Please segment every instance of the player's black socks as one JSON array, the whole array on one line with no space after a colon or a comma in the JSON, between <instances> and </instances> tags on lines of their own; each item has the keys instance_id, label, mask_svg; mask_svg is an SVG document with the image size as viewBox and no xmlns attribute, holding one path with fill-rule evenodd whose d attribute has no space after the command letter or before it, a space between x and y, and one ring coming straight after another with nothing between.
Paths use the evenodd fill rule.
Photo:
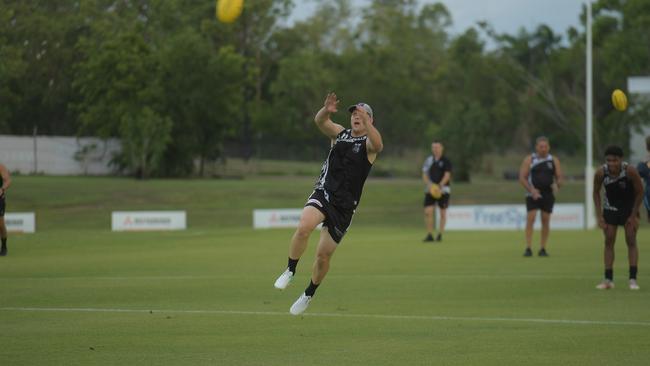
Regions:
<instances>
[{"instance_id":1,"label":"player's black socks","mask_svg":"<svg viewBox=\"0 0 650 366\"><path fill-rule=\"evenodd\" d=\"M305 295L308 296L314 296L315 292L319 285L315 284L310 280L310 284L309 285L305 291Z\"/></svg>"},{"instance_id":2,"label":"player's black socks","mask_svg":"<svg viewBox=\"0 0 650 366\"><path fill-rule=\"evenodd\" d=\"M289 257L288 260L288 268L294 275L296 271L296 267L299 260L297 259L295 259L295 260Z\"/></svg>"},{"instance_id":3,"label":"player's black socks","mask_svg":"<svg viewBox=\"0 0 650 366\"><path fill-rule=\"evenodd\" d=\"M605 279L612 281L613 281L613 269L605 269Z\"/></svg>"},{"instance_id":4,"label":"player's black socks","mask_svg":"<svg viewBox=\"0 0 650 366\"><path fill-rule=\"evenodd\" d=\"M0 256L5 256L7 253L7 248L6 244L7 242L7 238L1 238Z\"/></svg>"},{"instance_id":5,"label":"player's black socks","mask_svg":"<svg viewBox=\"0 0 650 366\"><path fill-rule=\"evenodd\" d=\"M630 266L629 269L629 278L631 279L635 279L635 281L637 277L637 273L638 267L636 266Z\"/></svg>"}]
</instances>

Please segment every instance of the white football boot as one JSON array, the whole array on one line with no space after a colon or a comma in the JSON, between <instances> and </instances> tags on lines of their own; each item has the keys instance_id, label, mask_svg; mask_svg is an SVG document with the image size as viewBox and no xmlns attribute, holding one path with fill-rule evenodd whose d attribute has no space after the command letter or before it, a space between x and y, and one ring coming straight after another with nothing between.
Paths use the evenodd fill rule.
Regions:
<instances>
[{"instance_id":1,"label":"white football boot","mask_svg":"<svg viewBox=\"0 0 650 366\"><path fill-rule=\"evenodd\" d=\"M613 282L607 279L606 279L596 286L596 289L603 290L612 289L615 287Z\"/></svg>"},{"instance_id":2,"label":"white football boot","mask_svg":"<svg viewBox=\"0 0 650 366\"><path fill-rule=\"evenodd\" d=\"M312 300L312 296L308 296L304 293L303 293L290 308L290 313L293 315L299 315L303 313L307 308L308 307L311 300Z\"/></svg>"},{"instance_id":3,"label":"white football boot","mask_svg":"<svg viewBox=\"0 0 650 366\"><path fill-rule=\"evenodd\" d=\"M287 268L277 279L274 284L274 287L278 289L283 290L289 285L292 280L294 276L294 274Z\"/></svg>"},{"instance_id":4,"label":"white football boot","mask_svg":"<svg viewBox=\"0 0 650 366\"><path fill-rule=\"evenodd\" d=\"M629 289L632 290L639 290L640 288L636 280L637 279L630 279L629 282Z\"/></svg>"}]
</instances>

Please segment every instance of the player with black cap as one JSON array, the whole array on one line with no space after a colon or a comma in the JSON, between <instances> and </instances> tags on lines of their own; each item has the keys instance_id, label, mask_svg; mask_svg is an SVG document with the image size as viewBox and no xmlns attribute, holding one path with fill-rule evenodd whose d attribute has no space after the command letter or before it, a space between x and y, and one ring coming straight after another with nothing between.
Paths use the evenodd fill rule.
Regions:
<instances>
[{"instance_id":1,"label":"player with black cap","mask_svg":"<svg viewBox=\"0 0 650 366\"><path fill-rule=\"evenodd\" d=\"M351 128L347 129L331 120L329 116L337 111L338 98L334 93L329 93L326 98L324 105L315 115L315 122L320 131L331 140L331 147L328 155L322 166L321 173L315 185L314 191L309 197L304 207L298 227L291 241L287 269L279 276L274 285L277 289L285 289L294 277L297 264L307 246L309 236L319 224L323 223L310 283L304 292L290 308L290 314L297 315L303 313L307 308L317 288L321 283L328 271L331 257L348 229L360 200L364 183L377 156L384 148L380 132L375 128L372 108L367 103L359 103L349 107Z\"/></svg>"}]
</instances>

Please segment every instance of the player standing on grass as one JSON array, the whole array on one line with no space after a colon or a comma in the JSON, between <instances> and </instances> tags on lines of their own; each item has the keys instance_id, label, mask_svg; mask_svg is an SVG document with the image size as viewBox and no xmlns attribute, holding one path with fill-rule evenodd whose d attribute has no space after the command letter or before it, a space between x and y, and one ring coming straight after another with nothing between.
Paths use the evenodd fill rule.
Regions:
<instances>
[{"instance_id":1,"label":"player standing on grass","mask_svg":"<svg viewBox=\"0 0 650 366\"><path fill-rule=\"evenodd\" d=\"M277 289L285 289L294 277L297 264L307 246L309 236L319 224L323 223L310 283L304 292L290 308L290 314L297 315L303 313L307 308L317 288L322 282L329 269L331 257L347 231L360 200L364 183L378 154L383 148L382 136L374 126L373 112L370 106L364 103L359 103L348 108L351 115L351 128L347 129L331 120L329 116L337 111L338 99L334 93L329 93L326 98L324 105L315 115L315 122L320 131L331 140L331 148L322 168L313 193L309 197L304 207L298 227L292 238L289 251L288 268L279 276L274 285Z\"/></svg>"},{"instance_id":2,"label":"player standing on grass","mask_svg":"<svg viewBox=\"0 0 650 366\"><path fill-rule=\"evenodd\" d=\"M646 149L648 153L648 156L645 161L638 163L637 168L639 174L644 181L645 185L645 192L643 202L647 212L647 219L650 223L650 135L646 139Z\"/></svg>"},{"instance_id":3,"label":"player standing on grass","mask_svg":"<svg viewBox=\"0 0 650 366\"><path fill-rule=\"evenodd\" d=\"M520 184L527 190L526 199L527 217L525 233L526 245L524 256L528 257L532 256L532 251L531 247L532 243L533 227L537 214L537 210L541 210L541 223L542 225L539 256L547 257L546 246L550 229L550 219L555 201L554 190L559 189L563 182L563 176L559 160L549 153L550 147L548 138L541 136L536 139L535 152L524 159L520 167L519 176Z\"/></svg>"},{"instance_id":4,"label":"player standing on grass","mask_svg":"<svg viewBox=\"0 0 650 366\"><path fill-rule=\"evenodd\" d=\"M6 192L11 184L11 180L10 175L8 169L4 165L0 164L0 237L1 243L0 252L0 256L6 256L8 252L7 245L7 230L4 219L6 203Z\"/></svg>"},{"instance_id":5,"label":"player standing on grass","mask_svg":"<svg viewBox=\"0 0 650 366\"><path fill-rule=\"evenodd\" d=\"M447 157L443 155L444 147L442 143L438 142L433 142L431 146L432 154L425 161L422 168L422 178L425 184L424 211L426 228L428 233L423 242L442 241L442 235L444 231L446 223L446 215L449 204L450 196L450 182L452 170L452 166L451 162ZM440 211L440 219L438 235L434 239L433 235L434 227L434 216L436 203ZM431 191L432 184L437 184L440 188L442 195L437 199L432 196Z\"/></svg>"},{"instance_id":6,"label":"player standing on grass","mask_svg":"<svg viewBox=\"0 0 650 366\"><path fill-rule=\"evenodd\" d=\"M593 198L598 219L598 225L603 231L605 238L604 258L605 270L605 279L595 288L600 289L609 289L614 287L613 276L614 248L618 226L624 226L626 243L628 248L629 272L629 289L634 290L640 289L637 283L638 251L636 238L639 222L639 210L643 197L643 188L641 178L635 168L622 161L623 155L622 149L617 146L609 146L605 152L606 163L596 171L594 178ZM604 204L601 204L601 186L605 188Z\"/></svg>"}]
</instances>

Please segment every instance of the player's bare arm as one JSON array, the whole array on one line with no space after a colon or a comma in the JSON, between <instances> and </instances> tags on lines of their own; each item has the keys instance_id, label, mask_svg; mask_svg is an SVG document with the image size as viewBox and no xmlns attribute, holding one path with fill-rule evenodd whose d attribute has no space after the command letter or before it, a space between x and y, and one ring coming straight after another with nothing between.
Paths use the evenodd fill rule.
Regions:
<instances>
[{"instance_id":1,"label":"player's bare arm","mask_svg":"<svg viewBox=\"0 0 650 366\"><path fill-rule=\"evenodd\" d=\"M631 225L634 229L638 228L639 222L638 223L639 211L640 207L643 200L644 190L642 181L637 169L631 166L627 166L627 175L632 181L634 187L635 197L634 203L633 210L628 219L625 226Z\"/></svg>"},{"instance_id":2,"label":"player's bare arm","mask_svg":"<svg viewBox=\"0 0 650 366\"><path fill-rule=\"evenodd\" d=\"M555 184L556 182L558 188L560 188L564 183L564 177L562 169L558 158L554 157L553 157L555 168Z\"/></svg>"},{"instance_id":3,"label":"player's bare arm","mask_svg":"<svg viewBox=\"0 0 650 366\"><path fill-rule=\"evenodd\" d=\"M374 121L366 111L359 108L357 108L356 112L359 112L361 119L362 124L366 130L367 139L366 141L366 145L368 157L368 162L369 160L372 164L376 158L377 154L383 150L383 143L381 135L378 130L374 126Z\"/></svg>"},{"instance_id":4,"label":"player's bare arm","mask_svg":"<svg viewBox=\"0 0 650 366\"><path fill-rule=\"evenodd\" d=\"M0 197L2 197L10 186L11 184L11 180L10 175L8 170L4 165L0 164L0 174L2 177L3 184L0 188Z\"/></svg>"},{"instance_id":5,"label":"player's bare arm","mask_svg":"<svg viewBox=\"0 0 650 366\"><path fill-rule=\"evenodd\" d=\"M451 173L448 171L444 173L443 177L440 182L440 186L446 186L449 182L451 177Z\"/></svg>"},{"instance_id":6,"label":"player's bare arm","mask_svg":"<svg viewBox=\"0 0 650 366\"><path fill-rule=\"evenodd\" d=\"M320 131L331 139L335 139L340 132L344 130L344 127L338 124L334 123L331 119L330 115L338 111L337 106L339 102L335 93L329 93L326 97L324 105L317 113L314 119L315 122Z\"/></svg>"},{"instance_id":7,"label":"player's bare arm","mask_svg":"<svg viewBox=\"0 0 650 366\"><path fill-rule=\"evenodd\" d=\"M596 172L594 176L593 187L593 192L592 197L594 202L595 210L597 217L598 226L603 229L607 226L604 219L603 215L601 197L601 190L602 184L604 180L604 170L600 167Z\"/></svg>"},{"instance_id":8,"label":"player's bare arm","mask_svg":"<svg viewBox=\"0 0 650 366\"><path fill-rule=\"evenodd\" d=\"M539 199L541 196L540 192L529 183L528 178L530 171L531 157L527 156L523 161L520 167L519 174L519 181L522 186L531 194L534 200Z\"/></svg>"}]
</instances>

